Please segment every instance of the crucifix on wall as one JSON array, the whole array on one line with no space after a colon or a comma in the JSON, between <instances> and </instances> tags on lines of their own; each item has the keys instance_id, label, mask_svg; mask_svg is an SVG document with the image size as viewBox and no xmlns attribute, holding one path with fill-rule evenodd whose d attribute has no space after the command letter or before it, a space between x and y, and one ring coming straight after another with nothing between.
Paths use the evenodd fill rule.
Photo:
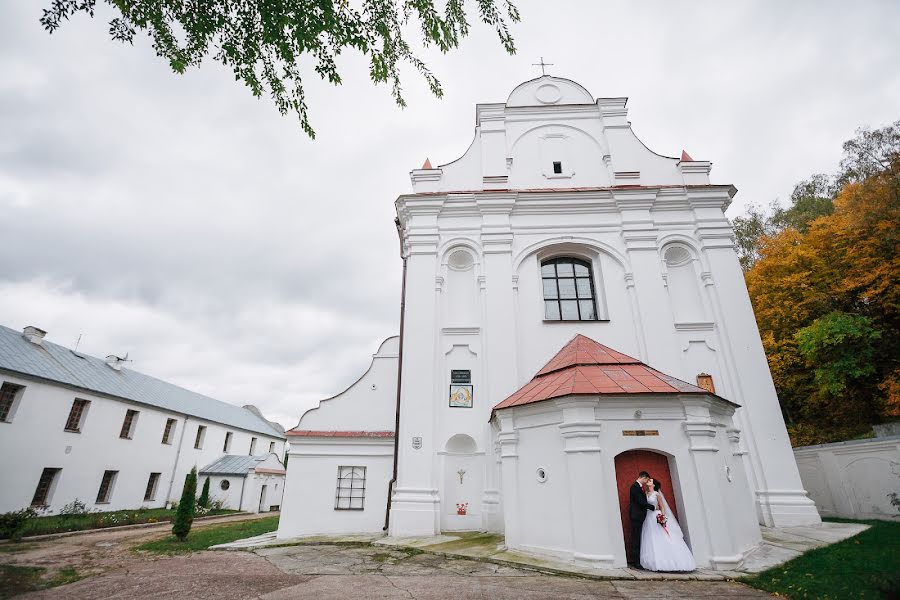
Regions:
<instances>
[{"instance_id":1,"label":"crucifix on wall","mask_svg":"<svg viewBox=\"0 0 900 600\"><path fill-rule=\"evenodd\" d=\"M461 485L463 483L463 479L466 472L464 469L460 469L457 473L459 476L460 481Z\"/></svg>"}]
</instances>

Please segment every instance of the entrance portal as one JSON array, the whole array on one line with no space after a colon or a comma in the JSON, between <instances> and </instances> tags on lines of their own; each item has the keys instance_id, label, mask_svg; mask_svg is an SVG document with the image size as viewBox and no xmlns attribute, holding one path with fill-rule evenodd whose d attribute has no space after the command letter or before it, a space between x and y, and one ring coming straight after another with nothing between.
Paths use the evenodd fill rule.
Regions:
<instances>
[{"instance_id":1,"label":"entrance portal","mask_svg":"<svg viewBox=\"0 0 900 600\"><path fill-rule=\"evenodd\" d=\"M615 457L615 464L617 487L620 505L620 512L628 562L639 563L639 557L634 555L634 550L631 546L631 521L629 517L629 493L631 485L635 482L640 471L646 471L656 480L660 482L663 492L676 519L678 519L678 510L676 504L676 498L669 467L668 457L663 454L647 450L630 450L622 453Z\"/></svg>"}]
</instances>

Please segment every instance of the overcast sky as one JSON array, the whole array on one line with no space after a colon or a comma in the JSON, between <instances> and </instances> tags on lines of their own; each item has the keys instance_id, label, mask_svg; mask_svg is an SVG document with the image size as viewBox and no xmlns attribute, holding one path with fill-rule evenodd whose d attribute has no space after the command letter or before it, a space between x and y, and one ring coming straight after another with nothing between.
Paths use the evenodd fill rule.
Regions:
<instances>
[{"instance_id":1,"label":"overcast sky","mask_svg":"<svg viewBox=\"0 0 900 600\"><path fill-rule=\"evenodd\" d=\"M30 323L47 330L50 341L72 347L81 334L80 350L99 356L129 353L135 369L235 404L255 403L268 416L292 427L304 409L348 386L365 370L381 339L398 332L400 265L392 201L410 190L408 172L429 157L435 165L457 158L472 140L475 102L502 102L515 85L540 73L532 64L543 55L552 73L579 81L596 97L628 96L632 128L653 151L676 157L684 147L695 159L713 161L713 182L734 184L740 190L728 216L739 214L745 203L787 198L796 180L837 168L842 144L860 126L879 127L900 118L900 3L894 2L623 2L518 1L523 21L513 28L519 53L508 57L488 28L476 27L457 53L424 55L447 91L442 101L430 96L423 82L409 72L404 82L409 108L396 108L386 87L368 82L366 61L349 54L340 59L345 84L337 88L310 80L307 92L317 140L309 141L293 118L280 116L270 102L254 99L227 71L212 63L182 76L174 76L143 40L130 47L108 40L105 8L94 20L80 15L50 37L37 22L46 0L2 2L0 10L0 324L19 329Z\"/></svg>"}]
</instances>

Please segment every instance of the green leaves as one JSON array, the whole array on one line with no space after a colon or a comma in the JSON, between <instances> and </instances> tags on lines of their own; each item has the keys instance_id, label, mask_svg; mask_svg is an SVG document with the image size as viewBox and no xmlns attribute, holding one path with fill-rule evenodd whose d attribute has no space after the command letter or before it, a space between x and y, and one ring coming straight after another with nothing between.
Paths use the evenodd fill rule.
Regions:
<instances>
[{"instance_id":1,"label":"green leaves","mask_svg":"<svg viewBox=\"0 0 900 600\"><path fill-rule=\"evenodd\" d=\"M873 327L872 320L866 317L834 311L815 320L809 325L799 330L795 335L799 349L809 367L813 368L816 382L824 392L835 396L843 393L854 381L874 375L877 349L877 342L881 337L881 332Z\"/></svg>"},{"instance_id":2,"label":"green leaves","mask_svg":"<svg viewBox=\"0 0 900 600\"><path fill-rule=\"evenodd\" d=\"M444 53L457 48L461 39L470 32L463 0L448 0L442 14L435 6L434 0L362 0L360 8L352 8L348 0L260 0L234 3L228 0L104 0L121 15L110 20L109 35L115 40L132 43L138 29L147 34L157 55L166 60L174 72L181 74L208 57L231 68L236 80L243 81L255 97L268 93L280 113L296 113L305 132L314 139L315 133L309 120L300 66L308 63L320 78L338 86L341 82L335 58L345 49L354 49L370 58L369 74L374 83L389 83L395 102L401 107L405 106L400 79L400 64L409 64L424 78L432 93L441 98L443 92L439 81L415 54L404 35L405 27L410 21L418 21L422 44L426 47L433 44ZM516 51L508 24L520 20L518 9L507 0L476 0L478 15L483 23L494 28L504 49L511 54ZM96 0L53 0L39 21L51 34L73 15L83 12L93 18Z\"/></svg>"}]
</instances>

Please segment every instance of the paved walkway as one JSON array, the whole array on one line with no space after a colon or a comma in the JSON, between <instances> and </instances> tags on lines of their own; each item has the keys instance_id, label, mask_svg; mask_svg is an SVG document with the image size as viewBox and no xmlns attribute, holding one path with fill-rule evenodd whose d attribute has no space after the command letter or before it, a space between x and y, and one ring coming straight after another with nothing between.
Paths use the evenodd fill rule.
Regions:
<instances>
[{"instance_id":1,"label":"paved walkway","mask_svg":"<svg viewBox=\"0 0 900 600\"><path fill-rule=\"evenodd\" d=\"M866 529L867 525L843 523L824 523L820 525L775 529L762 527L763 543L748 555L742 566L736 571L719 571L708 569L699 569L690 573L660 573L628 568L598 569L547 557L539 557L507 550L502 535L479 533L446 534L432 537L414 538L388 538L381 535L325 536L306 537L287 541L305 545L334 544L369 544L380 547L420 551L450 559L465 559L489 562L496 565L553 574L572 575L601 579L634 580L679 580L724 581L763 571L788 561L811 549L831 544L853 536ZM215 547L219 549L247 550L262 549L272 545L285 545L285 540L275 540L275 534L271 533Z\"/></svg>"},{"instance_id":2,"label":"paved walkway","mask_svg":"<svg viewBox=\"0 0 900 600\"><path fill-rule=\"evenodd\" d=\"M70 566L89 577L76 583L22 596L26 598L110 600L132 598L168 599L175 598L239 600L257 598L265 600L373 598L396 599L551 599L568 598L576 600L595 598L624 599L691 598L766 598L767 594L733 582L671 581L601 581L565 576L550 575L466 558L452 558L410 549L373 546L302 545L282 548L267 548L252 552L198 552L187 556L157 557L129 551L132 546L168 532L168 524L153 530L97 531L73 537L20 544L14 552L0 552L0 563L47 567L50 571Z\"/></svg>"}]
</instances>

